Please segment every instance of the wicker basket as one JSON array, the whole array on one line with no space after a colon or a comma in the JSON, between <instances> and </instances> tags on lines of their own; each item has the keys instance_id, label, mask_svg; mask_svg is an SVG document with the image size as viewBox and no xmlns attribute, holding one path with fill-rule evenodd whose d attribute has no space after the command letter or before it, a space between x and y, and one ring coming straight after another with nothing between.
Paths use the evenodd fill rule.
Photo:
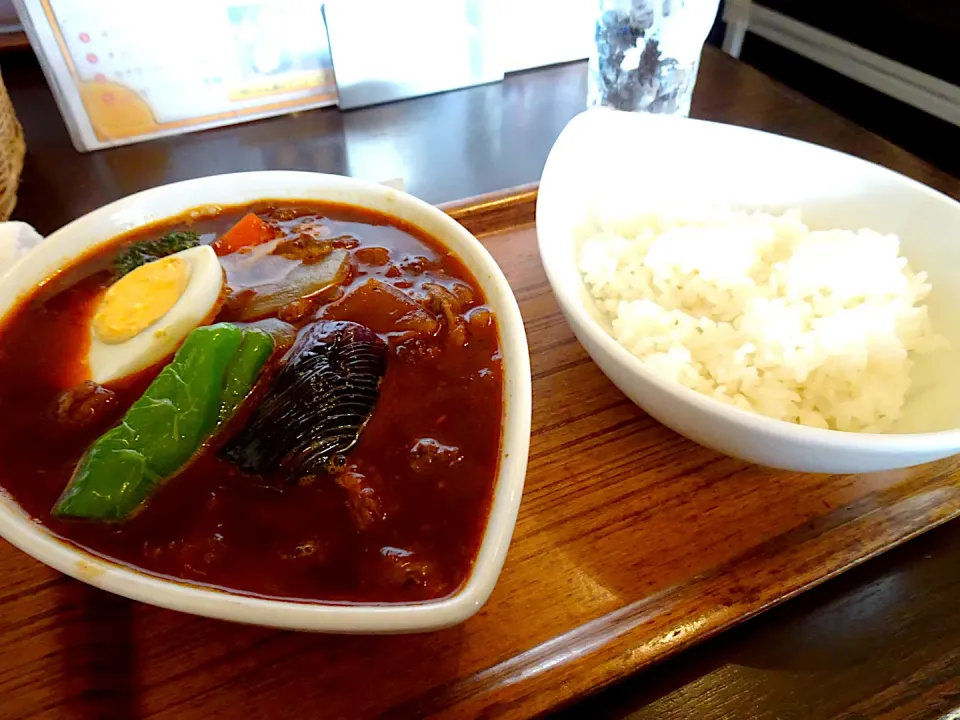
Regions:
<instances>
[{"instance_id":1,"label":"wicker basket","mask_svg":"<svg viewBox=\"0 0 960 720\"><path fill-rule=\"evenodd\" d=\"M16 203L16 195L26 149L23 132L15 113L1 76L0 77L0 220L6 220L11 214Z\"/></svg>"}]
</instances>

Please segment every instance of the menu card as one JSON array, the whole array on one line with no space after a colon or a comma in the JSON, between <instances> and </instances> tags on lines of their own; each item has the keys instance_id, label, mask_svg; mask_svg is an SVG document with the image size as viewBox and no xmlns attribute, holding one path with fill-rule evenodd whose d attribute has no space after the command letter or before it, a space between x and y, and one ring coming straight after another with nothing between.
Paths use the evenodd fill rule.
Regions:
<instances>
[{"instance_id":1,"label":"menu card","mask_svg":"<svg viewBox=\"0 0 960 720\"><path fill-rule=\"evenodd\" d=\"M21 20L41 63L77 150L86 151L337 103L337 92L323 11L324 0L13 0ZM484 23L485 43L496 44L504 72L584 58L592 47L597 0L466 0L468 17L480 8L493 19ZM409 18L430 30L444 19L436 12ZM378 22L391 28L389 18L369 18L372 31ZM449 69L442 63L436 66L438 75ZM426 80L442 84L440 77Z\"/></svg>"},{"instance_id":2,"label":"menu card","mask_svg":"<svg viewBox=\"0 0 960 720\"><path fill-rule=\"evenodd\" d=\"M336 103L336 90L320 0L168 0L147 2L124 0L16 0L18 11L57 98L75 146L83 151Z\"/></svg>"}]
</instances>

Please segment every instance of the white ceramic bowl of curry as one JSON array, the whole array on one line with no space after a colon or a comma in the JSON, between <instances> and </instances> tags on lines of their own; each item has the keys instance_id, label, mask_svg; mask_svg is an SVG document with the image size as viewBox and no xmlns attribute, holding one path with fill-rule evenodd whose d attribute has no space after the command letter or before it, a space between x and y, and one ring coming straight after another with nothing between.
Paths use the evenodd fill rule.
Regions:
<instances>
[{"instance_id":1,"label":"white ceramic bowl of curry","mask_svg":"<svg viewBox=\"0 0 960 720\"><path fill-rule=\"evenodd\" d=\"M390 188L338 176L297 172L278 171L246 173L202 178L151 189L120 200L95 211L58 230L0 277L0 341L12 326L24 302L52 277L69 278L58 273L97 253L119 236L202 207L236 207L272 200L305 204L343 204L384 214L420 229L457 257L471 274L496 322L502 382L501 429L495 475L488 500L489 511L481 504L473 510L486 516L478 546L462 583L440 598L413 601L368 599L358 602L252 592L191 577L168 577L86 551L75 539L65 540L50 530L42 512L28 513L17 501L15 492L0 493L0 534L32 557L77 579L125 597L184 612L238 622L300 630L348 633L398 633L437 629L460 623L476 612L488 598L498 578L513 531L523 487L529 443L531 407L531 384L527 344L518 305L499 267L477 239L441 211L409 195ZM0 469L0 487L7 485ZM15 410L6 406L5 415Z\"/></svg>"}]
</instances>

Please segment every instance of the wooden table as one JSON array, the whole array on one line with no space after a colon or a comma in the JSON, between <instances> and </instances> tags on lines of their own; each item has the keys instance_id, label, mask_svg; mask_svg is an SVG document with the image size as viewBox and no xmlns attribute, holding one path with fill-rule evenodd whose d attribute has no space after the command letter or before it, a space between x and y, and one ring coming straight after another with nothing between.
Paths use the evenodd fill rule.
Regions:
<instances>
[{"instance_id":1,"label":"wooden table","mask_svg":"<svg viewBox=\"0 0 960 720\"><path fill-rule=\"evenodd\" d=\"M4 58L4 75L26 128L29 150L19 215L45 232L104 202L157 183L232 170L285 167L353 173L374 179L404 176L413 192L436 203L535 180L557 131L583 106L583 66L573 65L511 77L503 84L351 113L323 111L82 156L72 151L35 67L28 61ZM773 613L639 677L571 712L616 716L636 709L640 717L830 717L846 709L870 717L889 709L892 717L936 717L956 704L960 584L960 529L953 523ZM304 706L313 676L324 674L310 660L337 658L312 652L311 639L182 618L124 601L62 578L6 547L0 549L0 563L7 583L0 608L0 631L6 651L0 657L0 717L129 717L139 715L215 717L275 717L297 712L325 716L321 697ZM704 60L693 114L780 132L844 150L890 166L957 197L960 183L724 56L710 51ZM404 678L357 678L357 715L377 693L377 684ZM333 642L345 652L377 652L377 645L361 639ZM411 648L430 647L410 638Z\"/></svg>"}]
</instances>

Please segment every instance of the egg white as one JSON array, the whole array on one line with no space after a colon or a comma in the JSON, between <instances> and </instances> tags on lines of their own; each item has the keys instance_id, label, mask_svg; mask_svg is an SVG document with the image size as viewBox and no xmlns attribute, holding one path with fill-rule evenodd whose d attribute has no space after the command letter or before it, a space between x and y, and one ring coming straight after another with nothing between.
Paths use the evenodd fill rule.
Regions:
<instances>
[{"instance_id":1,"label":"egg white","mask_svg":"<svg viewBox=\"0 0 960 720\"><path fill-rule=\"evenodd\" d=\"M176 253L170 257L179 257L187 263L189 268L189 281L183 293L167 313L135 336L122 343L107 344L98 339L91 326L89 351L87 357L91 380L99 384L106 384L134 374L163 360L174 352L189 333L210 316L218 303L224 283L223 271L214 250L210 246L203 245Z\"/></svg>"}]
</instances>

